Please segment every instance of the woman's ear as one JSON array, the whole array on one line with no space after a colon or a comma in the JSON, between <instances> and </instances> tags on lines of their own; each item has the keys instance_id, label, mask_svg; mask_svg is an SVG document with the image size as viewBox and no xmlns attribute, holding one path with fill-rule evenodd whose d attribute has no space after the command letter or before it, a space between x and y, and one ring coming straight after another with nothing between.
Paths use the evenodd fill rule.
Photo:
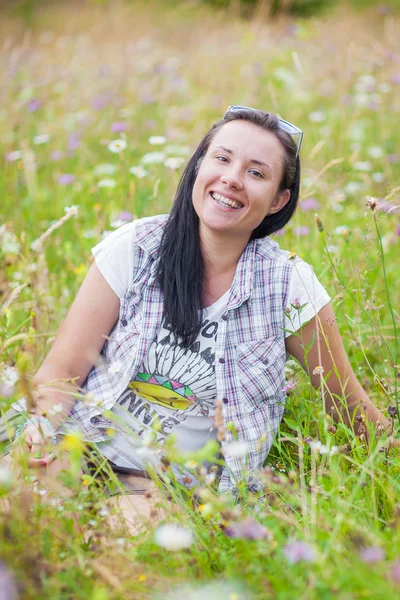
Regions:
<instances>
[{"instance_id":1,"label":"woman's ear","mask_svg":"<svg viewBox=\"0 0 400 600\"><path fill-rule=\"evenodd\" d=\"M284 191L279 193L275 198L270 208L270 214L274 214L278 212L289 202L291 194L289 189L285 189Z\"/></svg>"}]
</instances>

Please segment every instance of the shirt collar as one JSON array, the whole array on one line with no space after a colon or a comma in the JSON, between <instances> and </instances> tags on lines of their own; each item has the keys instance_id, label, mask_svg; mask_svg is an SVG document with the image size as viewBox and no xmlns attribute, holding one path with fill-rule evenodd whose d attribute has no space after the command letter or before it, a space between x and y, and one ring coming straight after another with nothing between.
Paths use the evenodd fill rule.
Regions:
<instances>
[{"instance_id":1,"label":"shirt collar","mask_svg":"<svg viewBox=\"0 0 400 600\"><path fill-rule=\"evenodd\" d=\"M228 308L232 309L237 307L249 298L251 294L253 281L253 277L258 241L256 240L251 240L247 245L242 253L237 266L228 303Z\"/></svg>"}]
</instances>

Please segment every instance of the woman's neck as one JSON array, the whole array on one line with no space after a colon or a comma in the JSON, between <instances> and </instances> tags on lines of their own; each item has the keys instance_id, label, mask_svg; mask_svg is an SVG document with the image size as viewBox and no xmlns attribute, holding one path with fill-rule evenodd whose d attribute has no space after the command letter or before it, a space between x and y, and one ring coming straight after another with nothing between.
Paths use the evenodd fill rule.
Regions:
<instances>
[{"instance_id":1,"label":"woman's neck","mask_svg":"<svg viewBox=\"0 0 400 600\"><path fill-rule=\"evenodd\" d=\"M204 264L204 270L206 278L221 276L236 272L235 271L241 255L248 243L248 239L244 239L237 236L230 236L225 234L221 235L216 235L208 230L206 231L200 231L200 238Z\"/></svg>"}]
</instances>

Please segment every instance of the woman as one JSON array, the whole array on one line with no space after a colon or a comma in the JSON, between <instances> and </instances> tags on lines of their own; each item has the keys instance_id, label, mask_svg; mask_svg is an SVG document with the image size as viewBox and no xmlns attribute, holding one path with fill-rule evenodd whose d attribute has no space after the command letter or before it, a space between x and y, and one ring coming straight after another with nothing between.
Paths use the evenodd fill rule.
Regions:
<instances>
[{"instance_id":1,"label":"woman","mask_svg":"<svg viewBox=\"0 0 400 600\"><path fill-rule=\"evenodd\" d=\"M54 473L63 463L49 452L37 459L32 455L56 433L79 427L86 440L94 442L116 471L129 471L139 478L145 475L149 459L138 441L154 432L162 445L171 433L182 451L196 450L219 434L213 424L217 401L221 403L224 422L232 421L247 456L237 456L230 429L219 437L226 465L219 479L219 492L229 491L241 477L246 463L248 485L256 484L256 474L268 453L282 417L285 399L284 369L287 351L304 366L316 388L323 386L326 411L350 424L357 413L384 428L390 426L357 382L346 355L327 294L307 264L281 249L268 236L284 226L294 213L299 195L301 130L269 113L244 107L230 107L222 120L216 123L201 142L184 171L170 215L138 220L117 230L93 249L95 259L51 350L37 374L38 394L35 416L27 420L22 431L32 466L51 467ZM103 409L112 410L119 425L102 416ZM143 478L134 481L138 491L146 488ZM149 462L157 470L161 459L155 455ZM75 401L79 389L84 400ZM114 437L109 435L110 426L116 430Z\"/></svg>"}]
</instances>

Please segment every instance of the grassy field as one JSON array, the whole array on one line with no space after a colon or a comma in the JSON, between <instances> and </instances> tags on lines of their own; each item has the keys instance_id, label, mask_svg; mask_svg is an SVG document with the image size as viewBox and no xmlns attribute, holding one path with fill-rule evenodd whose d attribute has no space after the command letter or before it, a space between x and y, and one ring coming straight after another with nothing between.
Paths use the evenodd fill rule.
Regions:
<instances>
[{"instance_id":1,"label":"grassy field","mask_svg":"<svg viewBox=\"0 0 400 600\"><path fill-rule=\"evenodd\" d=\"M4 12L1 21L0 188L0 364L2 411L26 390L91 263L90 249L107 233L132 218L168 212L184 162L213 121L218 120L229 104L244 104L274 111L303 129L301 201L292 223L275 239L310 263L330 294L352 366L373 401L386 412L390 406L395 432L398 428L400 292L399 263L400 219L400 16L382 6L355 13L340 9L335 14L308 20L277 19L271 26L258 19L245 21L191 2L182 3L76 4L33 10L28 21ZM199 503L177 496L181 511L166 522L180 523L181 531L146 528L135 538L108 529L104 495L87 475L82 482L73 477L85 449L76 435L67 440L73 464L63 483L71 490L68 498L58 502L44 485L29 474L23 486L5 469L0 469L0 598L41 600L145 598L204 600L367 598L393 598L400 593L400 451L387 452L373 436L368 449L343 424L336 427L324 414L320 394L312 389L296 364L288 365L288 380L295 382L280 433L267 460L264 498L244 494L241 503L219 496L203 481ZM304 440L322 441L321 449Z\"/></svg>"}]
</instances>

